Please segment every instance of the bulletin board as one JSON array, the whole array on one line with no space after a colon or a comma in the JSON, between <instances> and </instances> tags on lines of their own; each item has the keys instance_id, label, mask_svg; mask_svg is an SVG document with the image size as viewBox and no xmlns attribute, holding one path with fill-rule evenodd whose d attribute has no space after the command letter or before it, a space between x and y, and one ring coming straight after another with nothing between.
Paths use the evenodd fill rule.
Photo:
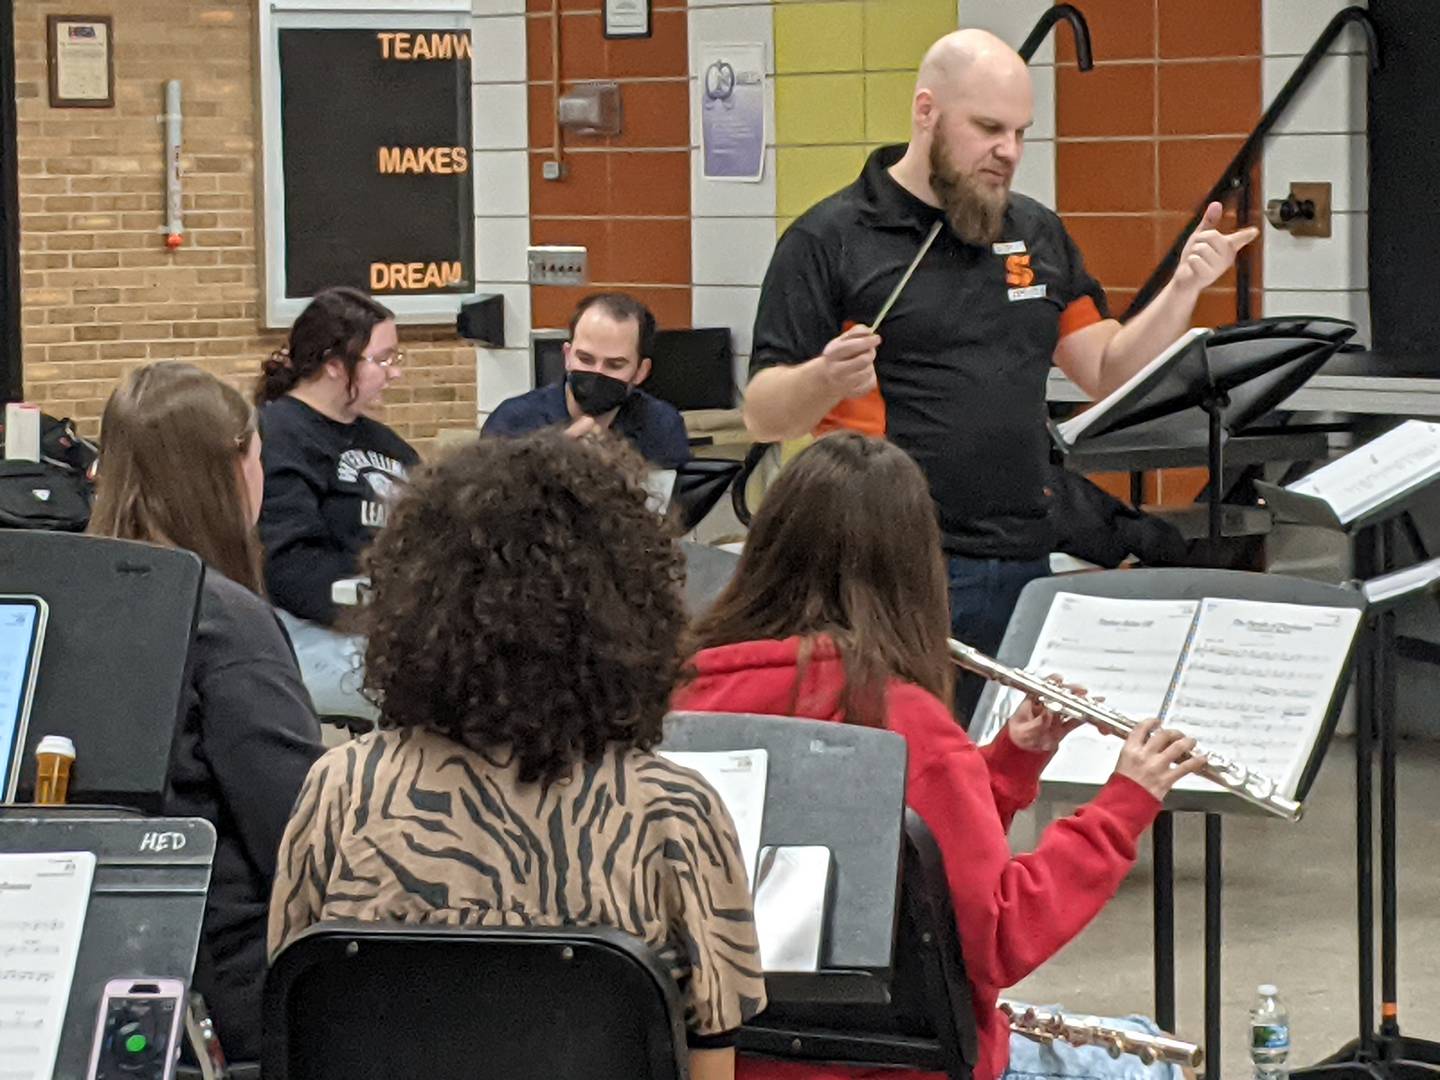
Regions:
<instances>
[{"instance_id":1,"label":"bulletin board","mask_svg":"<svg viewBox=\"0 0 1440 1080\"><path fill-rule=\"evenodd\" d=\"M261 27L266 313L269 326L288 326L314 293L329 286L348 285L375 295L407 323L448 322L476 291L472 97L472 49L469 8L442 0L428 4L392 0L379 10L354 0L345 8L315 0L307 4L263 2Z\"/></svg>"}]
</instances>

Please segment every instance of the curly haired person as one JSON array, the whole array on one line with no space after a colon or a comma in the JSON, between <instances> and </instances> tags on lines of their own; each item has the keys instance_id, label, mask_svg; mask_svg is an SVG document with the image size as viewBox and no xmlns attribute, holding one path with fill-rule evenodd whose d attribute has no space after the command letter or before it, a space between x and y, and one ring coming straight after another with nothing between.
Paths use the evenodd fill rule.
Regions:
<instances>
[{"instance_id":1,"label":"curly haired person","mask_svg":"<svg viewBox=\"0 0 1440 1080\"><path fill-rule=\"evenodd\" d=\"M653 754L677 674L684 618L679 547L647 505L643 461L611 436L576 441L553 429L515 440L483 440L418 471L367 558L374 595L364 611L366 689L381 709L381 729L327 753L311 770L282 843L269 923L272 954L313 922L336 919L472 926L597 924L614 926L653 944L675 974L687 1006L691 1076L699 1080L733 1077L735 1030L765 1005L746 875L733 824L713 789L697 775Z\"/></svg>"}]
</instances>

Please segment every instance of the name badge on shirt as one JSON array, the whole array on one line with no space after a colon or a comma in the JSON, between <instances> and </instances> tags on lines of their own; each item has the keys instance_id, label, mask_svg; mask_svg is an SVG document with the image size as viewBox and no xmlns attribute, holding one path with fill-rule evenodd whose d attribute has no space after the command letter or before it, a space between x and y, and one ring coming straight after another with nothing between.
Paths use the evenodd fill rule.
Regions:
<instances>
[{"instance_id":1,"label":"name badge on shirt","mask_svg":"<svg viewBox=\"0 0 1440 1080\"><path fill-rule=\"evenodd\" d=\"M1008 299L1013 302L1032 299L1041 299L1047 296L1047 286L1043 284L1037 284L1026 287L1010 288L1007 293Z\"/></svg>"},{"instance_id":2,"label":"name badge on shirt","mask_svg":"<svg viewBox=\"0 0 1440 1080\"><path fill-rule=\"evenodd\" d=\"M992 244L992 250L994 254L1001 255L1020 254L1026 252L1026 243L1022 240L1005 242L996 242Z\"/></svg>"}]
</instances>

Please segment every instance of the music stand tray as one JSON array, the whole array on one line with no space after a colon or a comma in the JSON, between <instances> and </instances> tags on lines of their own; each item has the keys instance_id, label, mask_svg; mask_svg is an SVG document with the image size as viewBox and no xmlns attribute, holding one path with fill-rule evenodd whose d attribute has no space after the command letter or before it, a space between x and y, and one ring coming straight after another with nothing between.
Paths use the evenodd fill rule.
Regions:
<instances>
[{"instance_id":1,"label":"music stand tray","mask_svg":"<svg viewBox=\"0 0 1440 1080\"><path fill-rule=\"evenodd\" d=\"M1067 438L1063 425L1050 424L1051 435L1062 454L1104 451L1106 437L1167 416L1183 428L1204 427L1210 478L1211 540L1219 539L1225 441L1238 435L1274 409L1312 377L1357 331L1353 322L1315 317L1277 317L1234 324L1211 332L1191 331L1171 348L1175 355L1144 378L1136 378L1098 406L1106 413L1073 439Z\"/></svg>"}]
</instances>

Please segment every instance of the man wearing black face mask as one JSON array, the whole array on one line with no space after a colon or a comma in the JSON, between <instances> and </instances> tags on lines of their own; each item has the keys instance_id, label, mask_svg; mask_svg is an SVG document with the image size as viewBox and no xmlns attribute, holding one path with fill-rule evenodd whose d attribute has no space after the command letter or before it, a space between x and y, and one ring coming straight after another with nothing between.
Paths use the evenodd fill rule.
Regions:
<instances>
[{"instance_id":1,"label":"man wearing black face mask","mask_svg":"<svg viewBox=\"0 0 1440 1080\"><path fill-rule=\"evenodd\" d=\"M650 354L655 332L655 317L644 304L622 293L601 293L582 299L570 321L570 341L564 346L566 379L504 401L483 424L482 435L520 435L561 423L575 437L608 428L630 440L647 461L660 468L674 468L690 460L688 437L679 411L638 388L650 374Z\"/></svg>"}]
</instances>

